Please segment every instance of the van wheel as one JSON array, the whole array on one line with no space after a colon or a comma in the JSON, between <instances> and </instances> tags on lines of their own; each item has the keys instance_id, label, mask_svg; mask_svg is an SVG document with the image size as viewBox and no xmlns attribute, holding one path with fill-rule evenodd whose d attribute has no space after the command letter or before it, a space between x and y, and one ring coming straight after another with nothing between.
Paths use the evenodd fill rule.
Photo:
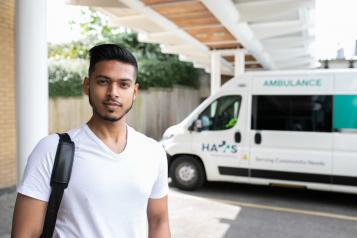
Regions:
<instances>
[{"instance_id":1,"label":"van wheel","mask_svg":"<svg viewBox=\"0 0 357 238\"><path fill-rule=\"evenodd\" d=\"M171 165L169 171L172 182L174 186L184 190L193 190L197 189L203 185L205 181L205 172L203 167L200 162L193 158L189 156L180 156L174 160Z\"/></svg>"}]
</instances>

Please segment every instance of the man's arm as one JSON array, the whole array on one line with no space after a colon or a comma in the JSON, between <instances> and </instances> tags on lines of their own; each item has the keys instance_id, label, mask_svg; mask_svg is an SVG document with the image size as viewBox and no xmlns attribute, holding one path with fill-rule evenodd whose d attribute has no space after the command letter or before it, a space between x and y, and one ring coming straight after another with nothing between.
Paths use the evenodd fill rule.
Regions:
<instances>
[{"instance_id":1,"label":"man's arm","mask_svg":"<svg viewBox=\"0 0 357 238\"><path fill-rule=\"evenodd\" d=\"M166 195L165 197L158 199L149 199L147 210L148 217L149 231L149 238L171 238L169 226L168 209L168 199Z\"/></svg>"},{"instance_id":2,"label":"man's arm","mask_svg":"<svg viewBox=\"0 0 357 238\"><path fill-rule=\"evenodd\" d=\"M31 238L29 237L38 238L42 233L43 225L47 207L47 202L32 198L18 193L16 201L14 210L12 228L11 237L14 238Z\"/></svg>"}]
</instances>

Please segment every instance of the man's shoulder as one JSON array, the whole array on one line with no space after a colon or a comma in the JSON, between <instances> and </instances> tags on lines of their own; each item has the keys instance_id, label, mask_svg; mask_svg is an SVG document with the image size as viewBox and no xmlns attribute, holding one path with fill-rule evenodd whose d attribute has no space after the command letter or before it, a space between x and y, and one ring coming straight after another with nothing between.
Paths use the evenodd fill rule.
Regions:
<instances>
[{"instance_id":1,"label":"man's shoulder","mask_svg":"<svg viewBox=\"0 0 357 238\"><path fill-rule=\"evenodd\" d=\"M159 142L158 142L154 139L142 133L137 131L133 128L129 126L128 127L129 131L130 130L133 141L135 144L139 143L142 145L148 145L146 146L161 148L161 146Z\"/></svg>"},{"instance_id":2,"label":"man's shoulder","mask_svg":"<svg viewBox=\"0 0 357 238\"><path fill-rule=\"evenodd\" d=\"M85 124L82 124L82 125L76 128L70 129L70 130L66 132L71 138L74 141L76 141L78 137L80 137L83 133L85 131L84 126L85 128Z\"/></svg>"},{"instance_id":3,"label":"man's shoulder","mask_svg":"<svg viewBox=\"0 0 357 238\"><path fill-rule=\"evenodd\" d=\"M42 138L38 143L36 147L41 150L48 151L52 151L56 149L59 142L59 135L56 133L52 133ZM73 141L80 133L81 129L81 127L73 129L72 129L66 132L66 134L67 132Z\"/></svg>"},{"instance_id":4,"label":"man's shoulder","mask_svg":"<svg viewBox=\"0 0 357 238\"><path fill-rule=\"evenodd\" d=\"M58 135L56 134L51 134L42 138L38 143L35 149L39 151L45 151L43 152L51 151L55 150L57 146L59 139Z\"/></svg>"}]
</instances>

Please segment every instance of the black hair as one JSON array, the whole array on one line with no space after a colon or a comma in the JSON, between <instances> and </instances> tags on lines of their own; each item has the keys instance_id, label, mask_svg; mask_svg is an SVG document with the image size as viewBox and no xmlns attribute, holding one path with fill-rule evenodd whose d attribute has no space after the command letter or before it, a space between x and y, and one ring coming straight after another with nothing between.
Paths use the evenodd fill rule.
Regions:
<instances>
[{"instance_id":1,"label":"black hair","mask_svg":"<svg viewBox=\"0 0 357 238\"><path fill-rule=\"evenodd\" d=\"M94 71L95 65L96 64L101 61L110 60L116 60L120 62L129 64L135 67L135 77L136 77L138 69L137 61L133 54L127 49L123 46L119 44L101 44L93 47L89 50L89 53L90 61L88 73L89 75Z\"/></svg>"}]
</instances>

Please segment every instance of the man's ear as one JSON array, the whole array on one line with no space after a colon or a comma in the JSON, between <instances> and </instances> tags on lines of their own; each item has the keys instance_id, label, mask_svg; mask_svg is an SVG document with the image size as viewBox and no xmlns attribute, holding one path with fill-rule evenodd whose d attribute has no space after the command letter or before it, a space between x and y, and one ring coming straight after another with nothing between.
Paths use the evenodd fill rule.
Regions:
<instances>
[{"instance_id":1,"label":"man's ear","mask_svg":"<svg viewBox=\"0 0 357 238\"><path fill-rule=\"evenodd\" d=\"M89 94L90 82L88 77L85 77L85 78L83 82L83 93L88 96Z\"/></svg>"},{"instance_id":2,"label":"man's ear","mask_svg":"<svg viewBox=\"0 0 357 238\"><path fill-rule=\"evenodd\" d=\"M134 92L133 97L135 101L136 96L137 97L139 89L139 84L137 83L135 83L134 88Z\"/></svg>"}]
</instances>

